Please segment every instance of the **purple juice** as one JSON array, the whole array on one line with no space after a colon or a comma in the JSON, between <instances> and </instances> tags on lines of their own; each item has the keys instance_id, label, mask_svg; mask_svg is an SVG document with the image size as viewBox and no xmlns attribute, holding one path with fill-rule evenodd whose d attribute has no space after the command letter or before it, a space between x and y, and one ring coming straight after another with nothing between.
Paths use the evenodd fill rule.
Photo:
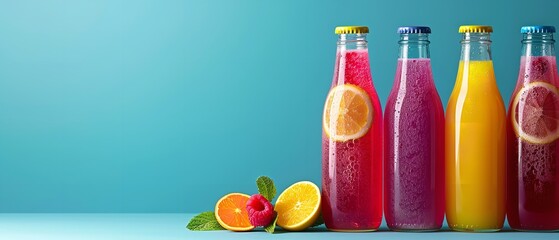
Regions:
<instances>
[{"instance_id":1,"label":"purple juice","mask_svg":"<svg viewBox=\"0 0 559 240\"><path fill-rule=\"evenodd\" d=\"M548 116L556 123L558 108L557 101L551 101L553 94L547 94L548 101L540 109L530 111L530 109L538 109L528 100L521 100L514 104L514 99L522 89L533 84L546 83L555 87L559 86L559 78L557 74L556 56L522 56L520 70L516 89L513 93L509 111L508 126L508 186L507 197L508 205L507 218L511 227L518 230L533 231L559 231L559 140L555 140L545 143L532 143L520 138L514 129L511 116L514 107L516 113L521 112L527 117L522 116L521 126L528 126L529 115L541 118ZM538 92L533 89L533 94L529 97L534 98ZM557 125L550 124L545 127L549 129L553 126L557 129ZM543 128L534 124L533 129ZM518 121L519 116L514 119Z\"/></svg>"},{"instance_id":2,"label":"purple juice","mask_svg":"<svg viewBox=\"0 0 559 240\"><path fill-rule=\"evenodd\" d=\"M415 231L436 230L441 227L444 213L444 111L433 81L430 58L399 58L393 89L389 96L385 110L385 214L388 227L393 230L410 230Z\"/></svg>"}]
</instances>

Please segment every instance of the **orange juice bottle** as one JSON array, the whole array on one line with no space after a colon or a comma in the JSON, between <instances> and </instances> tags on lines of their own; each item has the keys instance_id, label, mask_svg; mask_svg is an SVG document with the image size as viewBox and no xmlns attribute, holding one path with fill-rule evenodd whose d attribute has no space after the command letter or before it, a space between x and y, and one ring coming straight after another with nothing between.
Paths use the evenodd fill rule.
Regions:
<instances>
[{"instance_id":1,"label":"orange juice bottle","mask_svg":"<svg viewBox=\"0 0 559 240\"><path fill-rule=\"evenodd\" d=\"M504 104L496 83L490 51L492 26L461 26L458 32L463 33L461 57L455 86L448 103L446 115L446 214L449 227L454 230L461 231L487 232L498 231L502 228L505 216L505 183L506 131L506 114Z\"/></svg>"}]
</instances>

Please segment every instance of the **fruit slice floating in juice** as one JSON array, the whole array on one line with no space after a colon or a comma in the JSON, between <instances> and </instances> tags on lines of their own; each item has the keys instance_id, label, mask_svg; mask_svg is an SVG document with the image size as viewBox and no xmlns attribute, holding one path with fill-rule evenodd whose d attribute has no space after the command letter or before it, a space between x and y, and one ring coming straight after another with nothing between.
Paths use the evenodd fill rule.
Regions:
<instances>
[{"instance_id":1,"label":"fruit slice floating in juice","mask_svg":"<svg viewBox=\"0 0 559 240\"><path fill-rule=\"evenodd\" d=\"M547 144L556 140L559 136L559 93L556 87L546 82L532 82L521 89L517 94L513 102L512 107L511 119L515 133L523 140L535 144ZM522 119L521 123L519 126L519 119Z\"/></svg>"},{"instance_id":2,"label":"fruit slice floating in juice","mask_svg":"<svg viewBox=\"0 0 559 240\"><path fill-rule=\"evenodd\" d=\"M370 127L372 119L372 106L368 94L358 86L351 84L344 84L333 88L328 95L325 106L323 122L324 130L328 137L336 141L346 141L360 138L361 137L366 134Z\"/></svg>"}]
</instances>

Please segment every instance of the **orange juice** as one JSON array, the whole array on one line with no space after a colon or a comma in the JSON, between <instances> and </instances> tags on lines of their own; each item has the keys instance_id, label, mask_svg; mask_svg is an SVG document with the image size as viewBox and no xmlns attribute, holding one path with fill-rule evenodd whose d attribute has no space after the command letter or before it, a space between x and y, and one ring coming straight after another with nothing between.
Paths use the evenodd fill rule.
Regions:
<instances>
[{"instance_id":1,"label":"orange juice","mask_svg":"<svg viewBox=\"0 0 559 240\"><path fill-rule=\"evenodd\" d=\"M487 46L487 57L476 56L463 46L462 59L459 64L456 83L448 104L446 118L446 214L449 227L454 230L463 231L497 231L502 228L505 215L505 186L506 124L505 120L506 114L503 102L497 86L489 53L489 46ZM480 49L478 45L471 48L476 52ZM474 44L471 39L465 44Z\"/></svg>"}]
</instances>

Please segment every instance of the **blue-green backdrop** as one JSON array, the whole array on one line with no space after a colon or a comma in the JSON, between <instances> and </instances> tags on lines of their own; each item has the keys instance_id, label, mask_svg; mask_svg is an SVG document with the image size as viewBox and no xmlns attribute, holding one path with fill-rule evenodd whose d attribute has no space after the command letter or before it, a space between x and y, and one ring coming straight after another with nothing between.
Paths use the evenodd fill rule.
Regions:
<instances>
[{"instance_id":1,"label":"blue-green backdrop","mask_svg":"<svg viewBox=\"0 0 559 240\"><path fill-rule=\"evenodd\" d=\"M398 49L396 28L401 25L427 25L432 27L432 58L435 81L442 99L446 103L454 84L460 48L458 26L462 24L486 24L495 26L493 55L498 83L504 99L508 101L517 77L521 35L518 28L528 24L547 24L559 27L559 1L506 1L502 0L434 1L401 0L397 1L141 1L108 0L92 1L0 1L0 212L196 212L212 209L216 200L225 193L234 191L254 193L256 176L271 175L280 190L297 180L310 180L320 184L321 144L321 116L324 99L330 85L333 71L336 37L332 31L336 25L368 25L371 30L369 41L373 77L383 105L392 85Z\"/></svg>"}]
</instances>

